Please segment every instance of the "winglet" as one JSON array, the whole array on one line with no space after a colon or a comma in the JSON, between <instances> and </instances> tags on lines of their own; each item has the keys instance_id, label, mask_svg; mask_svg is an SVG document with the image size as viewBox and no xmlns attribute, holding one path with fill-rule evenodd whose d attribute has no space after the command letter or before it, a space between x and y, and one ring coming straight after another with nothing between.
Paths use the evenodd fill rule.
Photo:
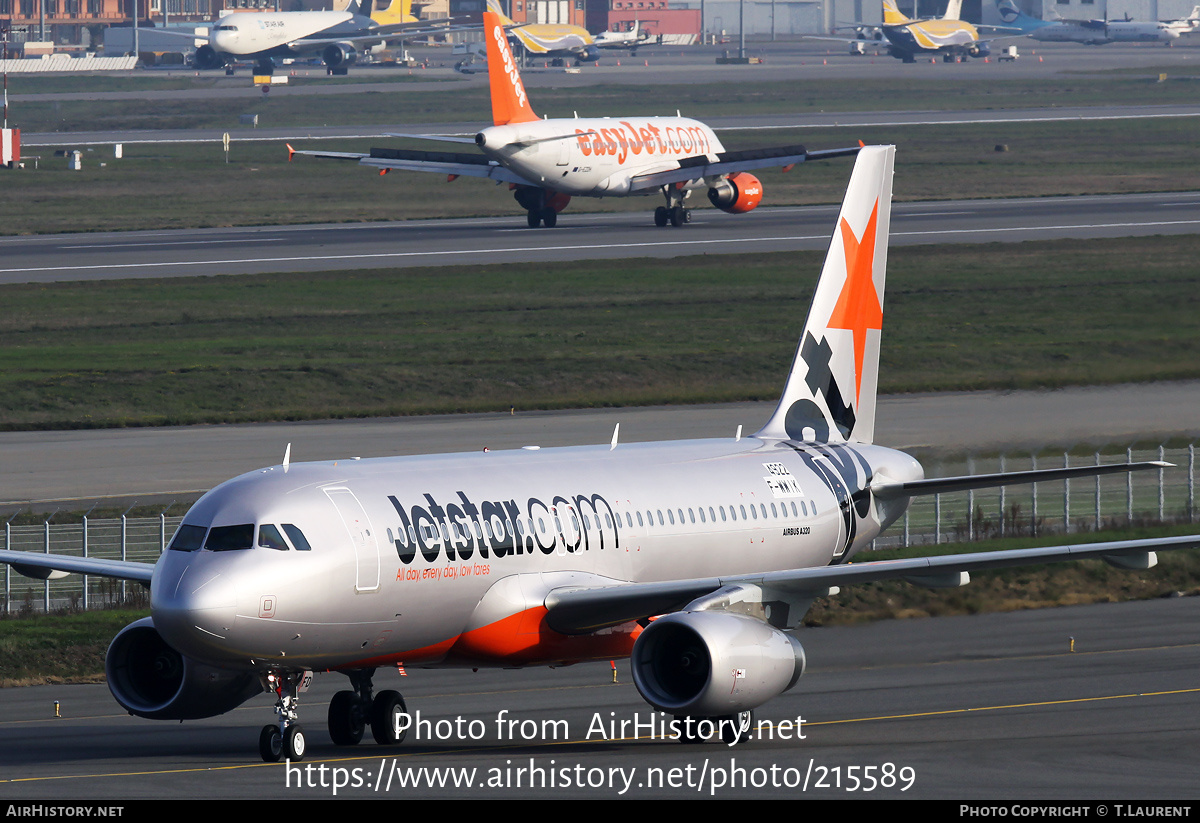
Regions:
<instances>
[{"instance_id":1,"label":"winglet","mask_svg":"<svg viewBox=\"0 0 1200 823\"><path fill-rule=\"evenodd\" d=\"M288 162L291 162L293 158L297 151L289 144L285 144L287 148L288 152Z\"/></svg>"},{"instance_id":2,"label":"winglet","mask_svg":"<svg viewBox=\"0 0 1200 823\"><path fill-rule=\"evenodd\" d=\"M871 146L860 149L782 399L767 425L756 435L761 438L827 442L871 442L873 437L895 146Z\"/></svg>"},{"instance_id":3,"label":"winglet","mask_svg":"<svg viewBox=\"0 0 1200 823\"><path fill-rule=\"evenodd\" d=\"M516 123L533 122L539 119L530 106L516 63L511 51L501 16L491 11L485 11L483 15L494 126Z\"/></svg>"}]
</instances>

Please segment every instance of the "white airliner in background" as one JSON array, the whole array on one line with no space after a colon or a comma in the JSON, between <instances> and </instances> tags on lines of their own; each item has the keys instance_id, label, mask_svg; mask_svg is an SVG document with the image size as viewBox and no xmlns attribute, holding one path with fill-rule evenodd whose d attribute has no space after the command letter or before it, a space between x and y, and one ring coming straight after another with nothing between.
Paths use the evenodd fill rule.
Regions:
<instances>
[{"instance_id":1,"label":"white airliner in background","mask_svg":"<svg viewBox=\"0 0 1200 823\"><path fill-rule=\"evenodd\" d=\"M328 67L335 68L353 64L363 49L384 47L388 42L431 34L446 33L447 25L419 21L409 13L412 0L396 0L381 8L374 8L371 0L352 0L343 11L236 12L223 15L211 28L207 43L196 50L194 65L201 69L216 69L238 60L253 60L257 74L272 74L275 59L319 56ZM192 39L204 38L189 34Z\"/></svg>"},{"instance_id":2,"label":"white airliner in background","mask_svg":"<svg viewBox=\"0 0 1200 823\"><path fill-rule=\"evenodd\" d=\"M694 190L705 190L713 206L733 214L753 210L763 198L763 185L749 170L775 166L787 169L802 161L852 155L858 147L810 152L800 145L727 152L712 129L699 121L681 117L562 119L541 119L532 111L499 15L485 11L484 24L494 126L482 129L474 138L398 135L442 142L475 144L482 153L375 148L369 154L289 149L289 158L300 155L355 161L384 173L396 169L446 174L451 181L464 174L509 183L520 206L526 210L528 227L553 226L573 195L600 198L662 194L666 203L655 210L654 219L657 226L680 226L690 221L690 211L684 203Z\"/></svg>"},{"instance_id":3,"label":"white airliner in background","mask_svg":"<svg viewBox=\"0 0 1200 823\"><path fill-rule=\"evenodd\" d=\"M1012 0L995 0L998 11L1004 23L1032 39L1044 42L1076 42L1089 45L1101 45L1116 42L1161 42L1169 45L1179 38L1180 30L1176 24L1151 21L1120 21L1100 19L1084 20L1039 20L1023 13ZM1176 21L1181 24L1187 21Z\"/></svg>"},{"instance_id":4,"label":"white airliner in background","mask_svg":"<svg viewBox=\"0 0 1200 823\"><path fill-rule=\"evenodd\" d=\"M302 463L284 463L237 477L212 489L191 508L156 565L8 551L0 557L23 574L46 577L54 569L142 581L151 588L151 615L120 631L106 654L107 683L120 705L141 718L184 720L219 715L264 692L274 695L278 720L260 731L260 754L266 761L303 758L309 741L298 719L299 700L315 671L340 671L351 684L332 699L327 716L329 735L337 745L357 745L368 727L381 745L401 742L408 709L398 691L374 691L375 671L395 668L540 666L631 657L635 687L654 708L684 720L672 731L694 740L697 718L710 719L731 742L749 725L752 711L793 686L805 670L805 655L796 632L812 601L845 585L892 578L934 587L965 585L972 570L1097 556L1123 568L1149 569L1158 550L1200 546L1200 536L852 563L916 495L1159 467L1161 463L1120 464L925 480L921 465L907 454L873 444L894 148L874 145L860 151L780 403L765 427L750 437L623 444L616 433L603 445ZM797 271L797 292L808 278Z\"/></svg>"}]
</instances>

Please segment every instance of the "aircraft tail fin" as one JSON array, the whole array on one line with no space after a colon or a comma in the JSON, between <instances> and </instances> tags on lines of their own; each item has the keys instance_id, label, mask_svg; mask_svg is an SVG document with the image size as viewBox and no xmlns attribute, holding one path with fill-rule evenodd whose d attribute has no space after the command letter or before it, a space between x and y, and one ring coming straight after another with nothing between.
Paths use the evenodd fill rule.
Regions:
<instances>
[{"instance_id":1,"label":"aircraft tail fin","mask_svg":"<svg viewBox=\"0 0 1200 823\"><path fill-rule=\"evenodd\" d=\"M363 12L377 24L382 26L395 25L405 23L419 22L412 12L412 0L374 0L374 8L371 9L372 0L362 0L364 7L368 10Z\"/></svg>"},{"instance_id":2,"label":"aircraft tail fin","mask_svg":"<svg viewBox=\"0 0 1200 823\"><path fill-rule=\"evenodd\" d=\"M790 373L778 407L758 438L824 442L873 442L883 302L890 217L895 146L869 146L859 152Z\"/></svg>"},{"instance_id":3,"label":"aircraft tail fin","mask_svg":"<svg viewBox=\"0 0 1200 823\"><path fill-rule=\"evenodd\" d=\"M499 18L501 25L506 26L511 26L515 25L515 21L505 15L499 0L486 0L486 10L494 14Z\"/></svg>"},{"instance_id":4,"label":"aircraft tail fin","mask_svg":"<svg viewBox=\"0 0 1200 823\"><path fill-rule=\"evenodd\" d=\"M502 15L488 10L483 15L494 125L502 125L535 121L539 119L530 106L517 66L509 45ZM494 0L489 0L489 9Z\"/></svg>"},{"instance_id":5,"label":"aircraft tail fin","mask_svg":"<svg viewBox=\"0 0 1200 823\"><path fill-rule=\"evenodd\" d=\"M883 22L884 25L898 25L910 22L910 19L900 12L895 0L883 0L882 4Z\"/></svg>"},{"instance_id":6,"label":"aircraft tail fin","mask_svg":"<svg viewBox=\"0 0 1200 823\"><path fill-rule=\"evenodd\" d=\"M961 10L962 0L949 0L947 10L941 19L950 20L961 20Z\"/></svg>"}]
</instances>

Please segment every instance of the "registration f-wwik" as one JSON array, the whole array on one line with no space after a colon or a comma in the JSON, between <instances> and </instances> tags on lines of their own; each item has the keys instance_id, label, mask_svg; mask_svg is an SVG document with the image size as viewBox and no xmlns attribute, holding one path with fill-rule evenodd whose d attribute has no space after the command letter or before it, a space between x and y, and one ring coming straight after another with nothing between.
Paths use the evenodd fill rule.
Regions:
<instances>
[{"instance_id":1,"label":"registration f-wwik","mask_svg":"<svg viewBox=\"0 0 1200 823\"><path fill-rule=\"evenodd\" d=\"M1155 550L1196 546L1200 537L1141 540L888 561L849 562L905 511L911 497L939 492L1158 467L1161 463L1130 463L927 480L911 455L873 444L894 150L886 145L860 151L781 400L763 428L752 436L630 444L613 437L601 445L305 463L282 462L214 487L191 508L156 565L5 551L0 559L33 576L61 570L136 580L151 586L151 615L128 626L111 643L106 664L110 691L127 711L146 718L184 720L221 714L262 693L273 695L277 719L260 731L260 753L266 761L304 757L308 740L299 719L301 697L314 672L337 672L349 679L328 707L328 734L338 746L359 744L368 726L378 744L398 744L407 726L407 706L397 690L375 690L375 674L397 668L542 666L630 657L636 688L651 706L676 718L711 719L734 735L749 727L752 711L795 685L806 665L797 630L812 600L850 584L896 577L929 586L964 586L971 570L1097 556L1123 568L1150 568Z\"/></svg>"}]
</instances>

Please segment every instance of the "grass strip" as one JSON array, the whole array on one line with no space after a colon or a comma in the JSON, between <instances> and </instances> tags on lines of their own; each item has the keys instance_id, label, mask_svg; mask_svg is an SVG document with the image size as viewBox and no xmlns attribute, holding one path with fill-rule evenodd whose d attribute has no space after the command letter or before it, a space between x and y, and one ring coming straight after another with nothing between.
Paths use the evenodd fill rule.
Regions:
<instances>
[{"instance_id":1,"label":"grass strip","mask_svg":"<svg viewBox=\"0 0 1200 823\"><path fill-rule=\"evenodd\" d=\"M742 255L734 268L723 255L663 260L581 261L567 267L534 267L527 264L7 286L0 292L0 427L13 429L236 422L499 410L775 399L805 317L822 255L814 252ZM898 248L891 250L881 375L883 392L1027 388L1200 378L1198 310L1200 235Z\"/></svg>"}]
</instances>

